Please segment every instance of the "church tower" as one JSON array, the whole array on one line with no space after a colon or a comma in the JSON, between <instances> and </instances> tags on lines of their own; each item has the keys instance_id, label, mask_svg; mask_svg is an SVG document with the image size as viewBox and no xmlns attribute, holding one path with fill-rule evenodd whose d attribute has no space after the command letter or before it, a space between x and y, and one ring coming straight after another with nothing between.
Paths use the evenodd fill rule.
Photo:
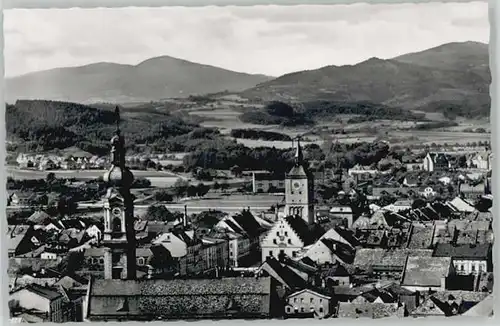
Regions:
<instances>
[{"instance_id":1,"label":"church tower","mask_svg":"<svg viewBox=\"0 0 500 326\"><path fill-rule=\"evenodd\" d=\"M120 132L119 124L120 119L118 106L115 111L116 117L116 133L111 140L111 167L104 175L104 180L108 186L107 192L104 198L104 221L103 244L105 248L104 259L104 265L105 279L136 279L136 240L134 228L134 200L130 190L132 184L134 180L133 173L125 166L125 148L124 139Z\"/></svg>"},{"instance_id":2,"label":"church tower","mask_svg":"<svg viewBox=\"0 0 500 326\"><path fill-rule=\"evenodd\" d=\"M302 151L299 139L297 142L294 166L286 176L285 183L285 215L290 216L294 216L302 218L307 224L311 224L315 222L314 211L314 181L312 176L304 164Z\"/></svg>"}]
</instances>

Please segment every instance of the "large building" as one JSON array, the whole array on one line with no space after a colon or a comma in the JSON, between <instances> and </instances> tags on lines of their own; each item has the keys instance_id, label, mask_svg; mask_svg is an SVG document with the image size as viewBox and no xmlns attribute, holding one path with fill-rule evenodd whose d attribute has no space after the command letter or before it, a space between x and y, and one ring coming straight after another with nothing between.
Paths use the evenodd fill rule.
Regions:
<instances>
[{"instance_id":1,"label":"large building","mask_svg":"<svg viewBox=\"0 0 500 326\"><path fill-rule=\"evenodd\" d=\"M132 172L125 166L125 158L124 137L120 134L119 123L119 111L117 107L116 111L117 119L117 126L116 133L111 140L111 168L104 174L104 179L108 184L108 189L104 199L104 221L103 244L105 248L104 259L104 263L105 279L128 279L132 280L136 278L136 240L134 226L134 209L133 196L129 191L134 179Z\"/></svg>"},{"instance_id":2,"label":"large building","mask_svg":"<svg viewBox=\"0 0 500 326\"><path fill-rule=\"evenodd\" d=\"M299 140L297 143L294 166L286 176L285 181L285 216L293 216L302 218L307 224L313 224L315 219L314 210L314 179L308 170L304 163L302 151Z\"/></svg>"}]
</instances>

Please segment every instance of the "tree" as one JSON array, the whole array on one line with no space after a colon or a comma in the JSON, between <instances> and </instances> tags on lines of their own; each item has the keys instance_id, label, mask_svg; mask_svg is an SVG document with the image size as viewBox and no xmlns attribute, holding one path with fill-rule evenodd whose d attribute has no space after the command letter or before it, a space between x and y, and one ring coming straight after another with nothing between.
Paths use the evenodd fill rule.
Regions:
<instances>
[{"instance_id":1,"label":"tree","mask_svg":"<svg viewBox=\"0 0 500 326\"><path fill-rule=\"evenodd\" d=\"M165 191L160 191L156 193L155 194L155 198L157 201L166 202L171 202L173 199L172 195L169 193Z\"/></svg>"},{"instance_id":2,"label":"tree","mask_svg":"<svg viewBox=\"0 0 500 326\"><path fill-rule=\"evenodd\" d=\"M176 212L173 213L167 209L164 205L151 205L153 206L149 206L145 215L145 219L152 221L159 221L168 222L173 221L180 217L182 217L182 213Z\"/></svg>"},{"instance_id":3,"label":"tree","mask_svg":"<svg viewBox=\"0 0 500 326\"><path fill-rule=\"evenodd\" d=\"M210 187L202 183L199 183L196 188L197 193L197 196L202 197L206 195L210 189Z\"/></svg>"},{"instance_id":4,"label":"tree","mask_svg":"<svg viewBox=\"0 0 500 326\"><path fill-rule=\"evenodd\" d=\"M52 184L56 179L55 173L51 172L47 174L46 179L45 179L48 184Z\"/></svg>"},{"instance_id":5,"label":"tree","mask_svg":"<svg viewBox=\"0 0 500 326\"><path fill-rule=\"evenodd\" d=\"M61 196L58 201L56 208L57 212L60 216L69 215L76 213L78 206L77 202L74 198L73 196Z\"/></svg>"},{"instance_id":6,"label":"tree","mask_svg":"<svg viewBox=\"0 0 500 326\"><path fill-rule=\"evenodd\" d=\"M241 176L242 170L238 165L234 165L231 169L231 173L236 177L240 177Z\"/></svg>"},{"instance_id":7,"label":"tree","mask_svg":"<svg viewBox=\"0 0 500 326\"><path fill-rule=\"evenodd\" d=\"M222 182L220 186L222 191L224 191L228 189L229 189L229 185L228 183L224 181L225 182Z\"/></svg>"},{"instance_id":8,"label":"tree","mask_svg":"<svg viewBox=\"0 0 500 326\"><path fill-rule=\"evenodd\" d=\"M177 197L181 197L186 194L187 190L189 186L189 182L187 180L180 178L178 178L174 184L173 186L174 192Z\"/></svg>"},{"instance_id":9,"label":"tree","mask_svg":"<svg viewBox=\"0 0 500 326\"><path fill-rule=\"evenodd\" d=\"M187 197L192 197L196 196L198 191L197 187L193 185L189 185L186 191Z\"/></svg>"}]
</instances>

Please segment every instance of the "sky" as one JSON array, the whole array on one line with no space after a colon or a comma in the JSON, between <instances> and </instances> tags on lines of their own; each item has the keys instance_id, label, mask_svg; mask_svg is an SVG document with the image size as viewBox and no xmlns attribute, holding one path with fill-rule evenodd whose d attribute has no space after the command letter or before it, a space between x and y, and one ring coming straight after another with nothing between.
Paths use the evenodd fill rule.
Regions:
<instances>
[{"instance_id":1,"label":"sky","mask_svg":"<svg viewBox=\"0 0 500 326\"><path fill-rule=\"evenodd\" d=\"M420 51L449 42L475 41L489 43L488 2L470 2L466 3L375 4L229 7L102 8L90 9L10 9L4 11L5 69L7 77L59 67L77 66L100 62L111 62L134 65L152 57L167 55L195 62L212 65L236 71L276 76L296 71L319 68L328 65L355 64L373 57L385 59L407 53Z\"/></svg>"}]
</instances>

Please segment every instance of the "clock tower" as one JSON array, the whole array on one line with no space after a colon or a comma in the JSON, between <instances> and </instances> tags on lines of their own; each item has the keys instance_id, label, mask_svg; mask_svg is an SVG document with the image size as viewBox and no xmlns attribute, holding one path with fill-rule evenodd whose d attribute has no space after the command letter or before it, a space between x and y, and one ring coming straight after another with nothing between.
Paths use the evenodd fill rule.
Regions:
<instances>
[{"instance_id":1,"label":"clock tower","mask_svg":"<svg viewBox=\"0 0 500 326\"><path fill-rule=\"evenodd\" d=\"M108 186L107 192L104 198L104 221L103 244L105 248L104 259L104 269L105 279L136 279L136 240L134 228L134 199L130 191L131 186L134 180L133 173L125 166L125 148L124 139L120 132L119 123L120 119L118 106L115 112L117 121L116 132L111 141L111 166L108 171L104 174L104 180Z\"/></svg>"},{"instance_id":2,"label":"clock tower","mask_svg":"<svg viewBox=\"0 0 500 326\"><path fill-rule=\"evenodd\" d=\"M315 222L314 213L314 181L312 176L304 164L302 150L298 139L295 156L295 162L294 166L286 176L285 185L285 215L290 216L294 216L302 218L307 224L311 224Z\"/></svg>"}]
</instances>

